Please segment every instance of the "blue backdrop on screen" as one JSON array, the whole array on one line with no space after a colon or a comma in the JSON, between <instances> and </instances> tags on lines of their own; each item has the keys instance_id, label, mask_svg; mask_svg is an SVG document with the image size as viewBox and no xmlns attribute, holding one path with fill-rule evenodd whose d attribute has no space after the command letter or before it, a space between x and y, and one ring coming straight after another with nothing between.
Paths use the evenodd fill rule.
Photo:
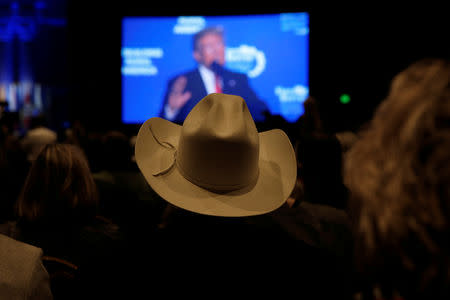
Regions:
<instances>
[{"instance_id":1,"label":"blue backdrop on screen","mask_svg":"<svg viewBox=\"0 0 450 300\"><path fill-rule=\"evenodd\" d=\"M159 114L169 79L197 66L193 56L193 48L192 39L194 34L205 27L220 25L224 28L226 51L226 69L247 74L251 86L260 98L266 102L272 114L282 115L288 122L295 122L303 112L303 103L309 95L308 73L309 69L309 22L307 13L286 13L284 14L256 15L164 17L126 17L122 21L122 122L134 124L140 123Z\"/></svg>"}]
</instances>

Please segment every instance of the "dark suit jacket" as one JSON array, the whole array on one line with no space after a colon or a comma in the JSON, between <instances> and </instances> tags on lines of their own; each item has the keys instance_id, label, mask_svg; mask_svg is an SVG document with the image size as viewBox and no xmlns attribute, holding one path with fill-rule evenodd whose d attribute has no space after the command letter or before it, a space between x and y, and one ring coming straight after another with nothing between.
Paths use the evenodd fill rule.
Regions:
<instances>
[{"instance_id":1,"label":"dark suit jacket","mask_svg":"<svg viewBox=\"0 0 450 300\"><path fill-rule=\"evenodd\" d=\"M222 68L222 75L223 83L222 92L226 94L236 95L240 96L244 99L255 122L264 121L264 117L263 112L268 110L267 105L261 100L258 97L252 89L249 84L247 76L244 74L232 72ZM187 80L185 91L191 91L192 96L180 110L173 121L181 124L194 106L207 95L207 92L198 69L194 69L183 74L176 76L169 81L167 90L165 94L162 108L159 116L166 119L164 108L168 102L169 94L175 80L181 76L185 76Z\"/></svg>"}]
</instances>

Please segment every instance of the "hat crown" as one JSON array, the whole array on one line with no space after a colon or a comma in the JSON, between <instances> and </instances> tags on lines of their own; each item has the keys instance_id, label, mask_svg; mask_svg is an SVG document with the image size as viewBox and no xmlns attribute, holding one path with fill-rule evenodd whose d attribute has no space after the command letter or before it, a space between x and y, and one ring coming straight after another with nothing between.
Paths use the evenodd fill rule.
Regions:
<instances>
[{"instance_id":1,"label":"hat crown","mask_svg":"<svg viewBox=\"0 0 450 300\"><path fill-rule=\"evenodd\" d=\"M259 136L254 122L244 100L239 96L220 94L210 94L201 100L192 110L186 118L184 122L178 145L177 164L182 174L190 181L205 188L215 190L232 190L247 186L258 178L259 146Z\"/></svg>"}]
</instances>

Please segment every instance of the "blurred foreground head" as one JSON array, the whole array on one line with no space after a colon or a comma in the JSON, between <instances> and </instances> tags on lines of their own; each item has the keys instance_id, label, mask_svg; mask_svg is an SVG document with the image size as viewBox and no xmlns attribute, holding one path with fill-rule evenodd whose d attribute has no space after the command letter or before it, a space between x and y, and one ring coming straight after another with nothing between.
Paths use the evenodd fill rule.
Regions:
<instances>
[{"instance_id":1,"label":"blurred foreground head","mask_svg":"<svg viewBox=\"0 0 450 300\"><path fill-rule=\"evenodd\" d=\"M390 91L387 97L378 108L370 124L349 152L345 167L345 182L351 193L358 239L356 245L364 250L355 252L362 254L360 261L379 275L399 289L404 297L409 292L418 295L448 296L450 280L450 143L450 62L438 59L425 59L412 64L393 79Z\"/></svg>"}]
</instances>

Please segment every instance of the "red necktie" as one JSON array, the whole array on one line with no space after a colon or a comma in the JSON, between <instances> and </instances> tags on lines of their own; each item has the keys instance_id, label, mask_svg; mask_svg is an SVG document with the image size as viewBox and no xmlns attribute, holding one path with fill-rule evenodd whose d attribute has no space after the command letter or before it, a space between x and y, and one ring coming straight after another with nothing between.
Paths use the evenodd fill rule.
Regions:
<instances>
[{"instance_id":1,"label":"red necktie","mask_svg":"<svg viewBox=\"0 0 450 300\"><path fill-rule=\"evenodd\" d=\"M216 93L222 93L222 90L220 81L220 77L216 75L215 76L215 83Z\"/></svg>"}]
</instances>

